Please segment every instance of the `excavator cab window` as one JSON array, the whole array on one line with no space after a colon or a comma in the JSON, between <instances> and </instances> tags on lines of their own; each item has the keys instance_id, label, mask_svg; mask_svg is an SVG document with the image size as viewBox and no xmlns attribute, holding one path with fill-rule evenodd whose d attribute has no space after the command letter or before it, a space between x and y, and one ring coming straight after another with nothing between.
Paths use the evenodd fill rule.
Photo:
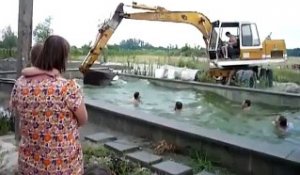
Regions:
<instances>
[{"instance_id":1,"label":"excavator cab window","mask_svg":"<svg viewBox=\"0 0 300 175\"><path fill-rule=\"evenodd\" d=\"M214 22L213 25L213 32L212 32L210 41L209 46L209 54L210 60L219 59L219 58L223 60L224 56L222 52L222 46L224 46L226 42L227 40L228 42L228 37L226 37L225 33L228 32L229 32L235 36L236 36L237 40L237 44L232 48L229 49L231 50L228 50L229 57L233 59L238 58L239 58L240 52L240 42L239 33L240 35L239 23L237 22Z\"/></svg>"},{"instance_id":2,"label":"excavator cab window","mask_svg":"<svg viewBox=\"0 0 300 175\"><path fill-rule=\"evenodd\" d=\"M256 25L254 24L243 24L241 25L242 37L242 45L243 47L247 47L260 46L260 41Z\"/></svg>"}]
</instances>

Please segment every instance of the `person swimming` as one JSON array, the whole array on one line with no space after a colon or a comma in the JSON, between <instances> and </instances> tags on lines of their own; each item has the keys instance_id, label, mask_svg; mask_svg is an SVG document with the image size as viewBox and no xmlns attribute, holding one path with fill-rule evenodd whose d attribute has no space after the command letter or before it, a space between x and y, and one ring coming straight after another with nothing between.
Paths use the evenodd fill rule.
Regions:
<instances>
[{"instance_id":1,"label":"person swimming","mask_svg":"<svg viewBox=\"0 0 300 175\"><path fill-rule=\"evenodd\" d=\"M175 105L174 110L177 111L181 111L183 107L183 106L182 102L178 101L175 103Z\"/></svg>"},{"instance_id":2,"label":"person swimming","mask_svg":"<svg viewBox=\"0 0 300 175\"><path fill-rule=\"evenodd\" d=\"M247 99L243 101L242 106L242 110L247 111L249 111L251 108L251 101L248 99Z\"/></svg>"},{"instance_id":3,"label":"person swimming","mask_svg":"<svg viewBox=\"0 0 300 175\"><path fill-rule=\"evenodd\" d=\"M289 122L288 121L286 117L282 115L278 115L274 121L272 121L272 123L274 126L277 132L278 136L282 137L283 136L284 136L289 133L289 131L293 128L293 124Z\"/></svg>"},{"instance_id":4,"label":"person swimming","mask_svg":"<svg viewBox=\"0 0 300 175\"><path fill-rule=\"evenodd\" d=\"M138 106L141 102L142 104L140 93L139 92L135 92L133 96L132 103L136 106Z\"/></svg>"}]
</instances>

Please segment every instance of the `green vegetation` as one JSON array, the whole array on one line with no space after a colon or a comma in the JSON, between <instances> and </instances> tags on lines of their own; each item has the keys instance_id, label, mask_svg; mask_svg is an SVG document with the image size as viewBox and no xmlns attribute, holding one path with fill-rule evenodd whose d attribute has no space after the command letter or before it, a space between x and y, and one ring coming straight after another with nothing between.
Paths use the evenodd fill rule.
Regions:
<instances>
[{"instance_id":1,"label":"green vegetation","mask_svg":"<svg viewBox=\"0 0 300 175\"><path fill-rule=\"evenodd\" d=\"M134 175L150 175L152 174L150 170L145 168L143 168L139 165L127 160L123 157L120 157L114 153L105 148L105 147L97 145L98 146L86 145L83 148L85 167L87 167L87 172L90 167L91 170L95 164L96 166L101 168L105 170L110 174L127 175L129 174Z\"/></svg>"},{"instance_id":2,"label":"green vegetation","mask_svg":"<svg viewBox=\"0 0 300 175\"><path fill-rule=\"evenodd\" d=\"M274 75L274 81L288 83L286 82L291 82L296 83L300 85L300 75L299 71L297 71L285 68L286 69L273 69Z\"/></svg>"},{"instance_id":3,"label":"green vegetation","mask_svg":"<svg viewBox=\"0 0 300 175\"><path fill-rule=\"evenodd\" d=\"M0 135L5 135L7 134L11 131L13 131L14 127L12 120L11 114L7 111L2 109L1 107L0 109Z\"/></svg>"},{"instance_id":4,"label":"green vegetation","mask_svg":"<svg viewBox=\"0 0 300 175\"><path fill-rule=\"evenodd\" d=\"M86 169L85 171L93 170L96 164L99 171L99 167L104 170L111 174L126 175L130 174L131 175L148 175L152 174L150 170L128 160L123 157L121 157L113 152L110 151L103 146L100 145L84 144L83 147L84 160ZM211 172L218 172L217 174L225 175L229 175L233 174L224 169L214 166L213 162L209 161L206 155L198 151L194 150L189 153L187 164L193 168L193 173L197 173L204 170Z\"/></svg>"},{"instance_id":5,"label":"green vegetation","mask_svg":"<svg viewBox=\"0 0 300 175\"><path fill-rule=\"evenodd\" d=\"M13 57L14 57L16 53L17 43L17 37L15 33L12 30L10 26L8 26L3 30L2 31L2 40L0 40L0 58Z\"/></svg>"},{"instance_id":6,"label":"green vegetation","mask_svg":"<svg viewBox=\"0 0 300 175\"><path fill-rule=\"evenodd\" d=\"M44 22L38 24L36 27L33 32L33 36L36 43L41 43L45 41L47 37L51 35L53 33L53 29L51 27L51 22L52 18L50 16L48 17L44 20Z\"/></svg>"},{"instance_id":7,"label":"green vegetation","mask_svg":"<svg viewBox=\"0 0 300 175\"><path fill-rule=\"evenodd\" d=\"M148 43L138 39L126 39L128 40L123 40L118 44L109 45L104 49L102 54L100 60L104 62L110 61L114 61L118 58L123 58L118 61L125 62L130 58L140 57L141 56L146 57L150 56L151 57L163 58L165 57L169 58L174 57L205 57L206 53L205 49L198 46L192 48L187 44L181 48L171 45L167 47L158 46L160 47L155 47ZM80 48L73 46L71 48L71 57L77 59L75 58L83 57L87 55L91 47L92 42L89 42L89 44L85 44Z\"/></svg>"},{"instance_id":8,"label":"green vegetation","mask_svg":"<svg viewBox=\"0 0 300 175\"><path fill-rule=\"evenodd\" d=\"M199 46L192 47L187 44L180 48L176 45L170 45L166 47L161 47L163 46L156 47L147 42L141 40L139 39L131 38L129 39L123 40L118 44L109 45L104 49L100 59L101 62L116 62L123 63L128 65L133 64L156 64L160 65L165 64L181 67L185 67L193 69L199 69L198 77L198 81L207 82L212 82L213 80L207 76L208 62L204 60L198 60L198 58L206 58L206 49ZM17 35L12 30L10 26L7 26L2 32L0 43L0 58L16 57L17 49ZM290 67L273 68L274 74L274 81L283 82L293 82L300 84L299 72L291 69L291 64L298 64L298 58L295 59L289 59L287 65ZM33 32L33 36L36 42L43 42L47 37L53 33L51 26L52 17L47 17L45 20L37 25ZM87 55L90 50L93 42L91 41L79 47L73 45L70 49L71 59L76 60L82 60ZM288 56L300 56L300 48L296 48L294 49L287 49Z\"/></svg>"},{"instance_id":9,"label":"green vegetation","mask_svg":"<svg viewBox=\"0 0 300 175\"><path fill-rule=\"evenodd\" d=\"M292 49L287 49L287 53L289 57L300 57L300 48L296 48Z\"/></svg>"},{"instance_id":10,"label":"green vegetation","mask_svg":"<svg viewBox=\"0 0 300 175\"><path fill-rule=\"evenodd\" d=\"M189 154L190 160L187 164L193 168L193 172L196 173L200 172L204 170L209 172L213 172L217 174L224 175L232 175L232 173L225 169L216 166L214 166L218 164L218 162L213 162L209 160L208 159L206 154L201 152L197 150L190 150Z\"/></svg>"},{"instance_id":11,"label":"green vegetation","mask_svg":"<svg viewBox=\"0 0 300 175\"><path fill-rule=\"evenodd\" d=\"M195 172L199 172L203 170L210 171L214 170L213 169L213 166L211 161L208 160L206 155L198 151L193 150L195 151L191 151L190 155L191 161L191 166L193 167L193 171Z\"/></svg>"}]
</instances>

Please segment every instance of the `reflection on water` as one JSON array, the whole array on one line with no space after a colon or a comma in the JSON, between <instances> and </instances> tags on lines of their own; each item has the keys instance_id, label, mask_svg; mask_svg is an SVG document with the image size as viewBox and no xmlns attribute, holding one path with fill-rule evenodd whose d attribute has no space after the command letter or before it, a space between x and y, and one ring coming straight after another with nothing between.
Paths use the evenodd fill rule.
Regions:
<instances>
[{"instance_id":1,"label":"reflection on water","mask_svg":"<svg viewBox=\"0 0 300 175\"><path fill-rule=\"evenodd\" d=\"M163 117L193 124L200 126L226 131L226 132L254 138L268 140L272 142L277 142L282 141L274 133L273 127L271 122L275 118L276 114L282 114L287 116L288 120L294 123L295 130L299 130L291 134L287 140L298 143L300 144L300 124L299 111L291 111L285 108L279 108L263 105L253 104L251 110L246 112L241 110L241 104L234 103L222 97L212 93L202 92L204 93L191 90L175 90L153 85L146 80L136 80L127 81L122 80L114 82L111 86L106 87L84 86L84 91L87 97L91 99L104 101L116 105L131 109L140 110L144 112L151 113ZM139 107L135 107L128 101L132 98L135 91L139 91L143 102ZM174 106L176 101L183 101L183 110L179 113L174 114Z\"/></svg>"}]
</instances>

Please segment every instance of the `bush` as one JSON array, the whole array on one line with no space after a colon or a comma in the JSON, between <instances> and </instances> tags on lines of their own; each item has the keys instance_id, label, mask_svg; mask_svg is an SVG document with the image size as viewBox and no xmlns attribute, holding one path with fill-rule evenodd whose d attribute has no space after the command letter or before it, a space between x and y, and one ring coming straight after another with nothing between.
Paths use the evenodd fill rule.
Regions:
<instances>
[{"instance_id":1,"label":"bush","mask_svg":"<svg viewBox=\"0 0 300 175\"><path fill-rule=\"evenodd\" d=\"M0 59L6 58L13 57L15 58L17 55L17 50L16 49L12 49L11 51L7 49L0 48Z\"/></svg>"},{"instance_id":2,"label":"bush","mask_svg":"<svg viewBox=\"0 0 300 175\"><path fill-rule=\"evenodd\" d=\"M2 108L0 108L0 135L5 135L9 132L14 130L14 126L13 119L10 112Z\"/></svg>"},{"instance_id":3,"label":"bush","mask_svg":"<svg viewBox=\"0 0 300 175\"><path fill-rule=\"evenodd\" d=\"M274 77L274 81L281 82L293 82L299 84L300 84L300 73L295 71L296 70L284 69L273 69Z\"/></svg>"}]
</instances>

